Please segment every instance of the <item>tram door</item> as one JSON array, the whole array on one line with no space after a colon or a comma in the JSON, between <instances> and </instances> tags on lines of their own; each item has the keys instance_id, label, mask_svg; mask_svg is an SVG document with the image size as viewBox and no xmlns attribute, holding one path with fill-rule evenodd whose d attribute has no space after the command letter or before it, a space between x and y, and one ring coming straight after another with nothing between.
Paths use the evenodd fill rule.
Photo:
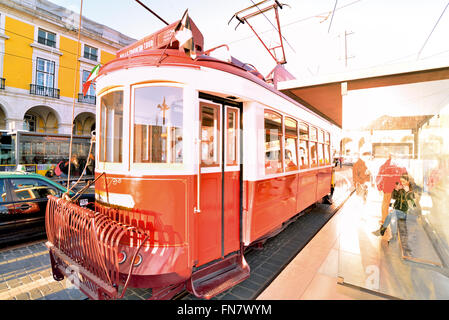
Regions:
<instances>
[{"instance_id":1,"label":"tram door","mask_svg":"<svg viewBox=\"0 0 449 320\"><path fill-rule=\"evenodd\" d=\"M240 238L239 230L240 190L240 109L226 104L221 104L206 100L200 100L200 161L200 211L197 215L197 235L198 261L197 266L223 257L232 252L239 250Z\"/></svg>"}]
</instances>

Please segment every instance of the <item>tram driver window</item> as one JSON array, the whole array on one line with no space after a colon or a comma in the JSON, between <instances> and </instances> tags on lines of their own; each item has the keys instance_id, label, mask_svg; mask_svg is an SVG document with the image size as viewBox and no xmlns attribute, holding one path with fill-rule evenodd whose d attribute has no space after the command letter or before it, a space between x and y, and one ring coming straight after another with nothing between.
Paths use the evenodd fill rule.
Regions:
<instances>
[{"instance_id":1,"label":"tram driver window","mask_svg":"<svg viewBox=\"0 0 449 320\"><path fill-rule=\"evenodd\" d=\"M182 148L183 138L183 88L152 86L136 88L134 94L134 163L183 163L183 158Z\"/></svg>"},{"instance_id":2,"label":"tram driver window","mask_svg":"<svg viewBox=\"0 0 449 320\"><path fill-rule=\"evenodd\" d=\"M278 114L271 111L266 110L264 115L265 129L265 173L268 174L279 173L283 172L282 157L283 152L282 147L282 117Z\"/></svg>"},{"instance_id":3,"label":"tram driver window","mask_svg":"<svg viewBox=\"0 0 449 320\"><path fill-rule=\"evenodd\" d=\"M318 137L317 130L316 128L312 127L310 129L310 141L311 139L310 146L310 155L311 167L317 167L318 165L317 152L318 146L317 141L316 143Z\"/></svg>"},{"instance_id":4,"label":"tram driver window","mask_svg":"<svg viewBox=\"0 0 449 320\"><path fill-rule=\"evenodd\" d=\"M100 139L100 161L105 162L118 163L122 162L122 151L123 129L123 91L113 91L101 97L101 115L100 124L101 128Z\"/></svg>"}]
</instances>

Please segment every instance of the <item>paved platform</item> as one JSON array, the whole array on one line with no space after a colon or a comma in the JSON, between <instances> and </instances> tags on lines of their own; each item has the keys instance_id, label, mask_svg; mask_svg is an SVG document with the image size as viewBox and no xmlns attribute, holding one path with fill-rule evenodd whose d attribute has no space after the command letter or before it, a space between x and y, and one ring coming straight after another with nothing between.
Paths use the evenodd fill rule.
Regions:
<instances>
[{"instance_id":1,"label":"paved platform","mask_svg":"<svg viewBox=\"0 0 449 320\"><path fill-rule=\"evenodd\" d=\"M401 247L402 258L408 260L419 263L427 264L432 266L443 267L443 263L428 236L422 224L421 217L413 214L409 214L406 220L398 221L398 230L400 249Z\"/></svg>"},{"instance_id":2,"label":"paved platform","mask_svg":"<svg viewBox=\"0 0 449 320\"><path fill-rule=\"evenodd\" d=\"M332 299L366 300L375 299L449 299L449 271L438 255L438 249L418 216L410 216L400 228L401 232L398 240L388 242L391 236L390 227L382 238L371 233L379 228L381 216L381 194L374 189L370 189L366 205L355 193L342 208L293 260L265 291L258 296L259 300L272 299L288 300L305 299Z\"/></svg>"}]
</instances>

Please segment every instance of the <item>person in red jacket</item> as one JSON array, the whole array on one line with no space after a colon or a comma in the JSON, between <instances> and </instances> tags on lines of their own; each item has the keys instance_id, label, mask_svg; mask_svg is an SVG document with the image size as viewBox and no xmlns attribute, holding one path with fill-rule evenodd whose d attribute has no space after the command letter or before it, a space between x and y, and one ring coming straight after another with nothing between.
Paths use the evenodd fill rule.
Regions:
<instances>
[{"instance_id":1,"label":"person in red jacket","mask_svg":"<svg viewBox=\"0 0 449 320\"><path fill-rule=\"evenodd\" d=\"M376 178L376 182L378 190L383 192L382 211L382 223L384 222L388 214L388 209L391 201L392 193L397 183L399 183L401 175L406 174L407 170L404 168L398 166L392 162L392 154L389 154L389 157L383 165L379 169L378 174Z\"/></svg>"}]
</instances>

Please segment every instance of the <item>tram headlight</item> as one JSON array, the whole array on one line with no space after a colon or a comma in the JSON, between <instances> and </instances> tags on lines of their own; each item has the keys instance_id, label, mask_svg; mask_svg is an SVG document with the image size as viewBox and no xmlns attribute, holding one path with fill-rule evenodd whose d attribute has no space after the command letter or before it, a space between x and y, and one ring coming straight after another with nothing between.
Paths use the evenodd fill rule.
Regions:
<instances>
[{"instance_id":1,"label":"tram headlight","mask_svg":"<svg viewBox=\"0 0 449 320\"><path fill-rule=\"evenodd\" d=\"M126 253L124 251L120 251L122 252L119 252L117 257L118 259L118 263L120 264L124 263L127 257Z\"/></svg>"},{"instance_id":2,"label":"tram headlight","mask_svg":"<svg viewBox=\"0 0 449 320\"><path fill-rule=\"evenodd\" d=\"M133 262L134 267L136 267L140 265L142 263L143 259L141 255L142 254L138 254L135 258Z\"/></svg>"}]
</instances>

